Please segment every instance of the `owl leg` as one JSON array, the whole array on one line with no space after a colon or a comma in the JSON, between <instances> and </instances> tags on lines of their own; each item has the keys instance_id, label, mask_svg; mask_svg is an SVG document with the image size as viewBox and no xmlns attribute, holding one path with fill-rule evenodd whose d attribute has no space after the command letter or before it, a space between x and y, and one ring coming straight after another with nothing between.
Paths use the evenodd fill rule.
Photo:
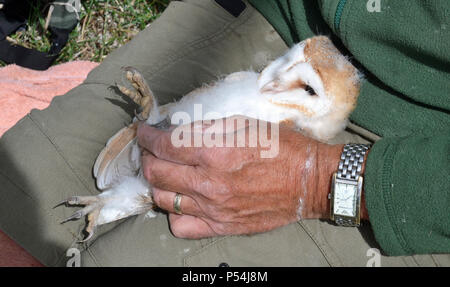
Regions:
<instances>
[{"instance_id":1,"label":"owl leg","mask_svg":"<svg viewBox=\"0 0 450 287\"><path fill-rule=\"evenodd\" d=\"M131 84L134 88L134 90L129 89L122 85L116 84L119 90L124 94L130 98L137 104L141 107L142 110L140 114L136 114L137 118L142 121L148 119L150 112L156 103L154 96L152 92L144 78L135 68L131 67L123 67L122 69L125 71L125 75L127 79Z\"/></svg>"},{"instance_id":2,"label":"owl leg","mask_svg":"<svg viewBox=\"0 0 450 287\"><path fill-rule=\"evenodd\" d=\"M77 206L83 206L83 208L77 211L67 218L62 221L61 224L74 220L78 220L86 216L88 224L85 230L89 235L81 242L89 240L93 235L97 226L112 222L135 215L151 212L154 206L150 188L144 178L136 177L128 177L117 185L101 193L97 196L73 196L68 198L57 204L54 208L64 204L66 207Z\"/></svg>"}]
</instances>

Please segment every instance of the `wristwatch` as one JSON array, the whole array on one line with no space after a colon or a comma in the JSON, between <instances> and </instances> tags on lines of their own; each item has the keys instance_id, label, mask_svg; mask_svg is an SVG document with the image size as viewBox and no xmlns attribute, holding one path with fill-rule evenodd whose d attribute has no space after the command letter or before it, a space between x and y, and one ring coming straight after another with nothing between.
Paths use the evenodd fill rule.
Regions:
<instances>
[{"instance_id":1,"label":"wristwatch","mask_svg":"<svg viewBox=\"0 0 450 287\"><path fill-rule=\"evenodd\" d=\"M330 200L330 217L337 225L344 226L351 226L355 227L360 225L360 215L361 193L363 185L363 177L361 174L362 165L364 161L364 157L370 145L358 144L345 144L340 160L337 172L335 172L332 179L331 192L328 196Z\"/></svg>"}]
</instances>

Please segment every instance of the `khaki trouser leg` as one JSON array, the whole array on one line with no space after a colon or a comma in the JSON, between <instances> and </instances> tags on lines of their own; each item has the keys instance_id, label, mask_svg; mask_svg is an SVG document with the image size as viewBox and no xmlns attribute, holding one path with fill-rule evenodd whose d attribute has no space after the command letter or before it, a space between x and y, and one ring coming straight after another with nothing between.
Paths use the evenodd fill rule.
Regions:
<instances>
[{"instance_id":1,"label":"khaki trouser leg","mask_svg":"<svg viewBox=\"0 0 450 287\"><path fill-rule=\"evenodd\" d=\"M365 265L367 261L366 250L375 245L369 227L354 229L335 227L326 222L310 220L292 224L267 233L250 236L234 236L197 240L175 239L170 232L166 216L160 213L156 219L144 220L143 216L138 216L100 227L95 238L86 245L77 244L85 222L70 222L62 226L58 222L69 215L74 209L65 208L51 209L53 205L68 196L98 194L91 172L95 158L109 137L131 120L134 106L121 97L114 88L115 82L123 81L120 68L129 65L138 68L148 80L160 103L166 103L205 83L232 72L251 68L260 69L270 59L281 55L287 48L279 36L261 15L249 6L238 18L232 16L212 0L192 0L181 2L172 2L160 18L128 44L113 53L89 75L85 83L61 97L55 98L50 107L42 111L33 111L0 139L0 228L46 265L65 265L67 258L65 252L71 246L81 250L82 266L182 266L216 266L223 261L233 266L249 265L256 266L318 266ZM449 264L448 259L428 256L381 258L381 265L433 265L435 261ZM345 132L336 138L335 142L364 142L356 133Z\"/></svg>"},{"instance_id":2,"label":"khaki trouser leg","mask_svg":"<svg viewBox=\"0 0 450 287\"><path fill-rule=\"evenodd\" d=\"M98 194L92 175L92 167L96 157L108 139L118 130L131 121L135 106L121 96L114 87L116 83L124 80L120 67L133 66L140 70L149 82L160 103L166 103L202 85L232 72L250 68L259 69L269 60L282 54L287 48L278 35L262 16L249 6L237 19L213 1L191 0L172 2L161 17L129 43L113 53L96 69L92 71L85 82L65 95L54 99L49 107L42 111L34 110L0 138L0 228L39 260L47 265L65 265L65 251L72 246L82 249L87 247L75 244L81 237L80 232L86 223L82 221L60 225L59 221L71 214L76 209L64 208L51 209L55 204L68 196ZM148 264L157 259L152 257L135 262L122 255L106 262L119 265ZM99 237L108 230L114 229L119 223L103 226L96 232ZM181 264L181 260L161 260L161 264ZM161 223L155 220L155 224L169 233L166 223ZM125 248L135 247L138 251L141 247L132 243ZM150 237L146 243L151 246ZM175 258L170 253L166 257ZM159 220L165 220L163 215Z\"/></svg>"}]
</instances>

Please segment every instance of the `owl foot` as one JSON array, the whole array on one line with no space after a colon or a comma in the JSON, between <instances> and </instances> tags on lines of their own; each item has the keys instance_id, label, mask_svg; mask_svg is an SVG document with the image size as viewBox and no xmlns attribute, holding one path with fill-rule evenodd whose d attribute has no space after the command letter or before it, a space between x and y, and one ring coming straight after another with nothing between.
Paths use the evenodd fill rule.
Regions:
<instances>
[{"instance_id":1,"label":"owl foot","mask_svg":"<svg viewBox=\"0 0 450 287\"><path fill-rule=\"evenodd\" d=\"M67 207L72 206L85 206L84 208L77 211L67 218L59 223L63 224L69 221L81 219L83 217L87 215L88 224L85 230L88 234L86 238L78 242L85 242L89 240L94 235L95 229L98 224L98 220L100 212L104 205L100 197L98 196L73 196L57 204L54 208L63 205Z\"/></svg>"},{"instance_id":2,"label":"owl foot","mask_svg":"<svg viewBox=\"0 0 450 287\"><path fill-rule=\"evenodd\" d=\"M78 220L86 216L88 222L85 230L88 234L86 238L79 242L85 242L92 238L97 226L112 222L138 214L147 213L148 217L155 216L152 212L153 206L153 201L148 187L141 184L137 178L130 178L118 186L103 192L97 196L73 196L57 204L54 208L63 205L67 207L76 206L83 206L85 207L77 211L67 218L60 222L62 224L74 220Z\"/></svg>"},{"instance_id":3,"label":"owl foot","mask_svg":"<svg viewBox=\"0 0 450 287\"><path fill-rule=\"evenodd\" d=\"M134 90L129 89L122 85L116 84L117 88L124 94L130 98L137 104L143 109L140 114L135 113L137 119L141 121L146 120L149 116L151 111L156 104L154 96L152 92L144 78L135 68L131 67L124 67L122 68L125 72L125 75L127 79L131 84L134 88Z\"/></svg>"}]
</instances>

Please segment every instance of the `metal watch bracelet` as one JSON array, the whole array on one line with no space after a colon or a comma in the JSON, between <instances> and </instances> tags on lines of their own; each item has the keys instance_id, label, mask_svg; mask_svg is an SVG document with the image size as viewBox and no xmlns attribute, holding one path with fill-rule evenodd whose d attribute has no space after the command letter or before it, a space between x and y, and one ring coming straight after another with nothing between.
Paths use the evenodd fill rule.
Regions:
<instances>
[{"instance_id":1,"label":"metal watch bracelet","mask_svg":"<svg viewBox=\"0 0 450 287\"><path fill-rule=\"evenodd\" d=\"M368 150L370 146L363 144L346 144L343 149L338 167L336 174L336 179L352 181L359 182L361 183L360 178L365 155ZM361 199L359 195L357 198L358 202L357 203L358 212L357 210L357 218L352 218L335 215L333 216L336 224L340 226L359 226L360 218L359 219L360 214L359 210L360 206L360 201Z\"/></svg>"},{"instance_id":2,"label":"metal watch bracelet","mask_svg":"<svg viewBox=\"0 0 450 287\"><path fill-rule=\"evenodd\" d=\"M364 161L364 157L366 153L370 146L363 144L345 144L340 160L337 172L337 178L342 179L346 179L357 180L361 174L362 166Z\"/></svg>"}]
</instances>

